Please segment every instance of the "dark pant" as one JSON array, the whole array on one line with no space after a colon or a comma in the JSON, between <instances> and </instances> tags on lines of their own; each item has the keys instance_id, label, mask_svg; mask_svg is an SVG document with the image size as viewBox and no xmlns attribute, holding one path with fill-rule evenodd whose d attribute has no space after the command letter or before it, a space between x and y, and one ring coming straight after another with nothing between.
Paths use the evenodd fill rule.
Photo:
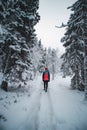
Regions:
<instances>
[{"instance_id":1,"label":"dark pant","mask_svg":"<svg viewBox=\"0 0 87 130\"><path fill-rule=\"evenodd\" d=\"M44 90L47 91L48 85L48 81L44 81Z\"/></svg>"}]
</instances>

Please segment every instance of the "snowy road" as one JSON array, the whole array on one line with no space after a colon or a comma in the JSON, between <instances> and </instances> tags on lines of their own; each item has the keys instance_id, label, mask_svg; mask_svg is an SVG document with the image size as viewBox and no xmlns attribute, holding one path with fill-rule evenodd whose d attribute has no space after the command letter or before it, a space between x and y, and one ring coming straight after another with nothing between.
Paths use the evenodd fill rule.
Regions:
<instances>
[{"instance_id":1,"label":"snowy road","mask_svg":"<svg viewBox=\"0 0 87 130\"><path fill-rule=\"evenodd\" d=\"M33 85L31 89L30 94L25 94L20 97L15 97L21 99L16 103L12 103L11 106L10 104L6 110L2 110L2 112L5 116L7 120L8 121L1 121L0 126L0 130L87 130L87 102L84 101L84 94L85 93L74 90L70 90L69 87L70 83L70 79L68 78L64 79L63 80L61 76L57 76L54 80L49 83L48 93L43 90L43 84L40 78L40 77L36 80L34 81L32 85ZM4 104L6 102L4 99L4 102L0 102L0 103ZM10 94L6 96L8 96L11 94L9 93Z\"/></svg>"}]
</instances>

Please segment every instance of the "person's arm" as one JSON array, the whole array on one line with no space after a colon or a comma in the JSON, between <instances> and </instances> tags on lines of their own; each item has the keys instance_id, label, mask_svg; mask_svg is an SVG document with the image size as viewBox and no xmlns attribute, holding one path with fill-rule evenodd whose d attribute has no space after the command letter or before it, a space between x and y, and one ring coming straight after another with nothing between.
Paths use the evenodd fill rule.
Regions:
<instances>
[{"instance_id":1,"label":"person's arm","mask_svg":"<svg viewBox=\"0 0 87 130\"><path fill-rule=\"evenodd\" d=\"M43 71L42 79L44 82L44 73Z\"/></svg>"}]
</instances>

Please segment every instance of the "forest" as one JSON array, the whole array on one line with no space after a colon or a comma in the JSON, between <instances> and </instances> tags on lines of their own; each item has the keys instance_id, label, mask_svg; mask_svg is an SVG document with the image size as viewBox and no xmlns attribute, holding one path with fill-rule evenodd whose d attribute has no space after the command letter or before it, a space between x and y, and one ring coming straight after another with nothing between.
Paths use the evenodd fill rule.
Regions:
<instances>
[{"instance_id":1,"label":"forest","mask_svg":"<svg viewBox=\"0 0 87 130\"><path fill-rule=\"evenodd\" d=\"M87 0L78 0L72 5L66 8L72 11L66 25L64 22L60 27L56 25L57 29L66 28L66 32L62 35L60 43L65 47L65 51L60 57L58 48L55 49L51 47L47 48L42 44L42 40L37 37L35 26L39 23L41 17L39 13L39 0L0 0L0 108L1 106L0 113L0 130L16 130L14 129L21 130L54 130L87 130L87 124L86 120L87 116L87 59ZM48 90L46 94L43 89L43 85L42 76L43 72L46 67L50 70L50 81L48 84Z\"/></svg>"},{"instance_id":2,"label":"forest","mask_svg":"<svg viewBox=\"0 0 87 130\"><path fill-rule=\"evenodd\" d=\"M0 74L3 78L1 82L2 86L4 82L6 86L11 86L15 85L15 87L22 86L27 83L28 80L35 76L37 72L42 73L44 69L44 67L48 66L52 74L53 73L58 73L58 68L61 66L60 70L64 73L64 77L68 75L72 75L71 84L72 89L78 89L85 92L86 95L87 91L87 47L86 42L87 38L87 4L86 0L79 0L70 7L67 8L74 12L70 15L69 21L68 19L67 25L63 25L60 27L66 27L66 32L62 38L61 39L61 43L62 41L64 48L65 46L65 53L60 57L58 57L58 51L49 47L49 49L47 49L42 45L41 40L42 39L38 40L34 27L39 21L40 20L40 16L38 12L39 6L39 0L32 1L10 0L1 0L0 5ZM60 59L62 59L62 65ZM55 72L52 71L57 71Z\"/></svg>"},{"instance_id":3,"label":"forest","mask_svg":"<svg viewBox=\"0 0 87 130\"><path fill-rule=\"evenodd\" d=\"M39 7L39 1L37 0L32 2L30 1L23 1L19 0L15 1L10 1L10 0L6 2L6 0L1 0L0 5L0 35L0 72L2 79L1 83L2 88L7 85L6 89L10 87L16 87L16 88L20 86L22 87L27 84L28 80L34 79L37 73L42 73L44 69L44 67L49 66L51 73L57 73L59 68L57 64L59 64L58 61L59 59L58 54L58 50L56 49L51 49L50 46L47 50L45 47L44 48L41 42L41 38L39 41L38 39L35 32L34 26L39 22L40 18L40 17L37 11Z\"/></svg>"}]
</instances>

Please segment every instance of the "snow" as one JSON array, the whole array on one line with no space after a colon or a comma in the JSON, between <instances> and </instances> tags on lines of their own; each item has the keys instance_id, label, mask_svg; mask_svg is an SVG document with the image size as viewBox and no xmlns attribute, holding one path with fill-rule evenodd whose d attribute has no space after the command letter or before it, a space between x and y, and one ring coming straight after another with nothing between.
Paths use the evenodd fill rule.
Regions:
<instances>
[{"instance_id":1,"label":"snow","mask_svg":"<svg viewBox=\"0 0 87 130\"><path fill-rule=\"evenodd\" d=\"M0 34L3 34L3 30L2 32L1 24L0 26Z\"/></svg>"},{"instance_id":2,"label":"snow","mask_svg":"<svg viewBox=\"0 0 87 130\"><path fill-rule=\"evenodd\" d=\"M7 30L3 28L3 27L0 23L0 35L1 35L8 32L7 31ZM2 39L2 41L3 41L3 40Z\"/></svg>"},{"instance_id":3,"label":"snow","mask_svg":"<svg viewBox=\"0 0 87 130\"><path fill-rule=\"evenodd\" d=\"M56 75L55 79L50 81L48 91L49 92L45 92L43 89L43 85L42 78L43 77L39 76L33 81L29 81L29 83L27 87L25 89L27 90L23 92L20 91L16 92L15 91L11 92L5 92L2 90L0 90L0 130L87 130L87 103L84 99L84 92L81 92L77 90L71 90L70 87L70 77L64 78L63 79L61 75Z\"/></svg>"},{"instance_id":4,"label":"snow","mask_svg":"<svg viewBox=\"0 0 87 130\"><path fill-rule=\"evenodd\" d=\"M0 86L1 84L1 83L3 79L3 73L0 72Z\"/></svg>"},{"instance_id":5,"label":"snow","mask_svg":"<svg viewBox=\"0 0 87 130\"><path fill-rule=\"evenodd\" d=\"M27 17L31 20L33 20L34 19L35 21L35 16L33 15L31 15Z\"/></svg>"}]
</instances>

